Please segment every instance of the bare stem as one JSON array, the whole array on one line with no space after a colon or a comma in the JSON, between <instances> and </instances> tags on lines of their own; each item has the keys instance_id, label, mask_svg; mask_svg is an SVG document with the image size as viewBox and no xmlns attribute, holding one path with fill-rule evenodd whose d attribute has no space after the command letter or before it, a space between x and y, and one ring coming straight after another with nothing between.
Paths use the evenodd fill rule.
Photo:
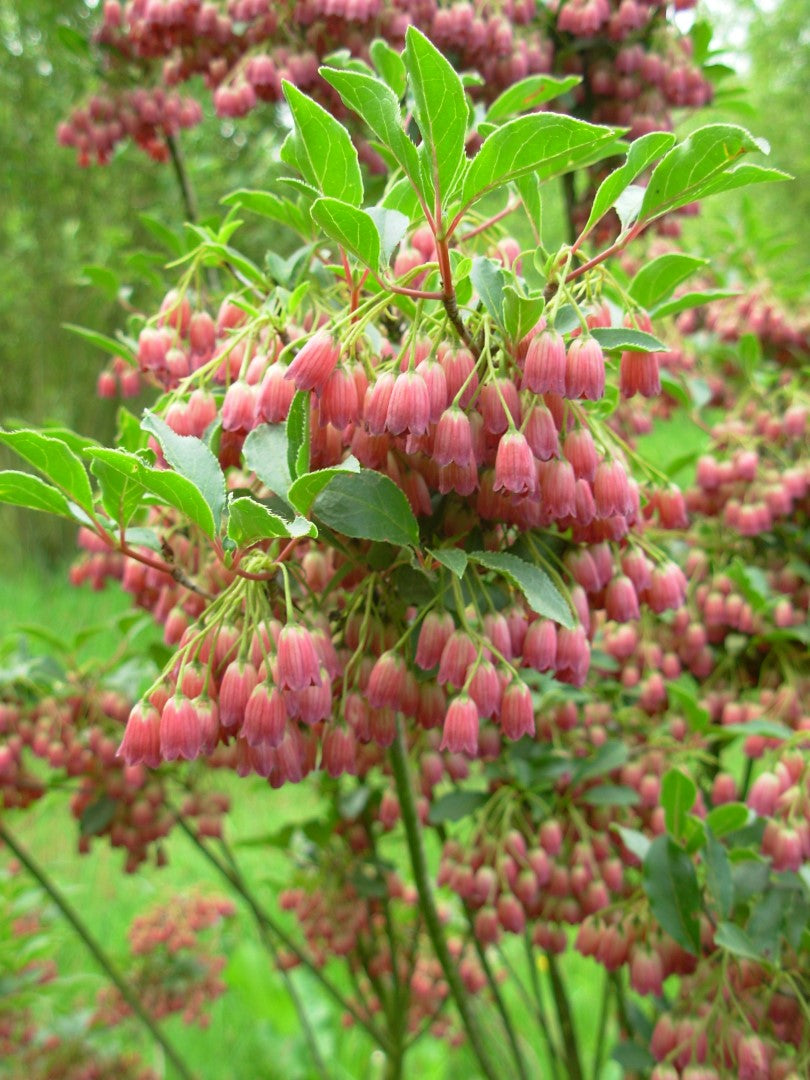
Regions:
<instances>
[{"instance_id":1,"label":"bare stem","mask_svg":"<svg viewBox=\"0 0 810 1080\"><path fill-rule=\"evenodd\" d=\"M0 821L0 838L54 902L109 980L118 990L126 1003L161 1047L166 1056L183 1080L194 1080L194 1075L160 1029L154 1019L144 1007L134 989L94 937L77 912L55 883L30 853L23 848Z\"/></svg>"},{"instance_id":2,"label":"bare stem","mask_svg":"<svg viewBox=\"0 0 810 1080\"><path fill-rule=\"evenodd\" d=\"M579 1056L579 1052L568 997L559 970L556 957L549 952L547 958L552 991L559 1020L564 1047L567 1068L570 1080L585 1080Z\"/></svg>"},{"instance_id":3,"label":"bare stem","mask_svg":"<svg viewBox=\"0 0 810 1080\"><path fill-rule=\"evenodd\" d=\"M458 971L452 960L436 905L427 866L419 820L416 807L401 722L397 716L397 733L391 748L391 760L408 847L412 871L414 875L426 928L471 1045L487 1080L503 1080L491 1063L481 1031Z\"/></svg>"},{"instance_id":4,"label":"bare stem","mask_svg":"<svg viewBox=\"0 0 810 1080\"><path fill-rule=\"evenodd\" d=\"M196 222L198 215L198 210L196 196L186 166L179 140L176 135L168 134L166 139L173 167L182 199L186 219L190 222Z\"/></svg>"}]
</instances>

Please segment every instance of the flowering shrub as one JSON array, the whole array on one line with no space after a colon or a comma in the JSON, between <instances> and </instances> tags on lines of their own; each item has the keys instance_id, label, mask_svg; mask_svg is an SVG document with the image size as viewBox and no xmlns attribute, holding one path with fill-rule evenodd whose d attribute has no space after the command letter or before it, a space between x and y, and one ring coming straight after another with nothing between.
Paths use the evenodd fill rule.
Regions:
<instances>
[{"instance_id":1,"label":"flowering shrub","mask_svg":"<svg viewBox=\"0 0 810 1080\"><path fill-rule=\"evenodd\" d=\"M248 904L279 971L306 965L385 1054L392 1078L424 1032L468 1044L481 1076L584 1075L582 1034L574 1029L562 957L571 945L606 968L593 1071L601 1067L610 1015L621 1033L612 1054L629 1075L800 1076L807 1070L808 779L806 749L807 575L795 553L807 547L807 394L798 381L807 335L709 283L685 286L705 261L667 247L636 255L639 236L700 198L783 175L748 158L764 146L736 125L708 124L681 141L665 130L622 129L535 107L573 87L532 67L495 77L472 45L461 66L480 62L486 83L469 89L432 41L385 5L298 8L298 28L327 26L330 50L351 23L373 22L399 49L361 34L353 54L281 82L279 55L258 51L277 28L269 5L150 4L106 5L101 41L130 63L161 57L170 82L206 69L221 113L245 112L251 94L286 100L293 126L280 152L289 174L276 190L234 192L224 222L190 227L179 278L156 312L105 343L115 357L100 389L151 387L157 400L140 421L123 408L114 448L62 430L6 430L0 439L43 475L1 473L0 499L78 520L83 556L72 571L75 582L117 580L163 629L167 660L149 687L126 706L106 689L44 697L10 679L4 693L1 771L5 807L23 805L39 792L30 757L83 778L73 812L127 849L129 869L176 823ZM197 760L281 787L314 775L332 810L258 841L296 850L295 879L279 897L302 936L261 905L220 833L226 801L193 791L182 809L166 797L172 783L197 776L163 763ZM661 11L625 2L620 7L568 4L545 14L562 57L568 35L651 33ZM542 227L544 186L579 169L597 169L573 241L555 250ZM234 242L245 213L259 214L297 237L298 251L257 264ZM424 6L438 44L454 52L468 8ZM386 169L376 200L347 125L349 113ZM526 10L525 37L494 15L469 23L502 30L514 57L531 56L533 23ZM537 1030L517 1029L509 989L526 995ZM481 1019L482 1004L495 1010L505 1044L496 1051ZM650 461L644 443L665 425L673 444ZM343 962L354 987L347 995L329 972ZM424 849L432 833L441 856L432 876ZM704 326L701 363L684 334ZM212 71L211 37L230 60ZM540 955L554 1008L547 1007L536 962ZM523 952L529 964L526 985L512 963ZM653 63L627 70L658 80ZM619 120L607 106L590 120Z\"/></svg>"}]
</instances>

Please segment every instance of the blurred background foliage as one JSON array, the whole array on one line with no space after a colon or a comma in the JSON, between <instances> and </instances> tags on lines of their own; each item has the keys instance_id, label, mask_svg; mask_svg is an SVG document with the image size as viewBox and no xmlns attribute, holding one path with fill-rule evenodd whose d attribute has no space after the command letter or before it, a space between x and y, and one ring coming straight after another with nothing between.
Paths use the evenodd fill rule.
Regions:
<instances>
[{"instance_id":1,"label":"blurred background foliage","mask_svg":"<svg viewBox=\"0 0 810 1080\"><path fill-rule=\"evenodd\" d=\"M52 421L104 439L113 433L116 403L97 399L94 383L105 358L98 350L64 329L65 322L81 324L109 334L126 319L117 290L126 285L125 303L148 312L160 298L158 271L171 257L158 241L159 224L179 229L185 214L172 167L156 165L134 146L125 147L107 168L77 169L73 152L57 145L54 132L66 111L94 91L93 63L84 44L98 16L96 0L0 0L0 366L0 419L39 424ZM739 70L738 89L727 92L710 115L740 121L771 141L773 163L797 176L789 192L780 185L766 186L752 199L724 199L688 226L694 237L704 239L707 251L725 251L744 281L769 276L786 297L797 297L808 284L806 252L810 249L810 145L803 122L810 76L810 33L805 0L711 0L708 13L721 41L735 48L727 62ZM208 114L205 123L184 135L184 149L202 217L218 213L218 200L231 188L265 186L277 132L268 108L235 125ZM4 508L0 513L0 556L55 563L71 556L73 547L71 527Z\"/></svg>"}]
</instances>

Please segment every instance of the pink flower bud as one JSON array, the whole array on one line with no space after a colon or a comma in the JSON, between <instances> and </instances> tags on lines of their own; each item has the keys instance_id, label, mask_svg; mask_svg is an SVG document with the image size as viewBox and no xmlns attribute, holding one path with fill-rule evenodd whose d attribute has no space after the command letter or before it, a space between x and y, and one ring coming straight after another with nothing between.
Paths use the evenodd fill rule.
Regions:
<instances>
[{"instance_id":1,"label":"pink flower bud","mask_svg":"<svg viewBox=\"0 0 810 1080\"><path fill-rule=\"evenodd\" d=\"M558 679L576 686L584 685L590 664L590 647L583 627L579 626L572 629L560 628L557 635L557 651L555 661L555 667Z\"/></svg>"},{"instance_id":2,"label":"pink flower bud","mask_svg":"<svg viewBox=\"0 0 810 1080\"><path fill-rule=\"evenodd\" d=\"M422 435L429 429L431 405L427 385L421 375L410 371L406 371L397 376L392 391L386 417L386 428L390 433L397 435L407 432L413 435Z\"/></svg>"},{"instance_id":3,"label":"pink flower bud","mask_svg":"<svg viewBox=\"0 0 810 1080\"><path fill-rule=\"evenodd\" d=\"M638 619L640 615L637 593L635 587L629 577L622 575L611 581L607 588L605 596L605 610L609 619L622 623Z\"/></svg>"},{"instance_id":4,"label":"pink flower bud","mask_svg":"<svg viewBox=\"0 0 810 1080\"><path fill-rule=\"evenodd\" d=\"M545 464L541 483L542 499L548 514L554 520L573 516L575 509L575 487L576 481L572 466L568 461L558 460L552 460Z\"/></svg>"},{"instance_id":5,"label":"pink flower bud","mask_svg":"<svg viewBox=\"0 0 810 1080\"><path fill-rule=\"evenodd\" d=\"M566 363L565 396L572 399L600 400L603 396L605 388L605 362L601 347L593 337L584 336L575 339L568 347Z\"/></svg>"},{"instance_id":6,"label":"pink flower bud","mask_svg":"<svg viewBox=\"0 0 810 1080\"><path fill-rule=\"evenodd\" d=\"M375 663L370 675L366 693L369 704L374 708L379 708L387 706L397 710L401 709L406 670L405 662L401 657L392 652L385 652Z\"/></svg>"},{"instance_id":7,"label":"pink flower bud","mask_svg":"<svg viewBox=\"0 0 810 1080\"><path fill-rule=\"evenodd\" d=\"M564 342L560 334L552 330L545 330L533 337L526 354L523 376L523 386L536 394L552 393L564 396L566 391L566 352Z\"/></svg>"},{"instance_id":8,"label":"pink flower bud","mask_svg":"<svg viewBox=\"0 0 810 1080\"><path fill-rule=\"evenodd\" d=\"M537 480L534 457L525 436L513 430L504 435L499 442L496 456L494 490L498 491L504 489L517 494L532 494L536 490Z\"/></svg>"},{"instance_id":9,"label":"pink flower bud","mask_svg":"<svg viewBox=\"0 0 810 1080\"><path fill-rule=\"evenodd\" d=\"M630 398L637 393L646 398L657 397L661 392L658 354L632 351L627 351L622 353L620 365L620 390L623 397Z\"/></svg>"},{"instance_id":10,"label":"pink flower bud","mask_svg":"<svg viewBox=\"0 0 810 1080\"><path fill-rule=\"evenodd\" d=\"M634 508L626 471L620 461L602 461L597 468L593 486L593 492L598 518L608 518L618 515L626 516L631 514Z\"/></svg>"},{"instance_id":11,"label":"pink flower bud","mask_svg":"<svg viewBox=\"0 0 810 1080\"><path fill-rule=\"evenodd\" d=\"M446 350L440 358L441 365L444 370L447 384L448 401L453 402L463 385L465 389L457 403L464 409L469 403L478 386L478 376L474 374L475 362L471 353L464 348Z\"/></svg>"},{"instance_id":12,"label":"pink flower bud","mask_svg":"<svg viewBox=\"0 0 810 1080\"><path fill-rule=\"evenodd\" d=\"M338 727L329 727L324 736L322 745L321 766L331 777L336 778L344 774L349 774L353 775L356 771L355 740L354 734L350 729Z\"/></svg>"},{"instance_id":13,"label":"pink flower bud","mask_svg":"<svg viewBox=\"0 0 810 1080\"><path fill-rule=\"evenodd\" d=\"M138 702L132 709L129 716L122 741L117 751L117 756L123 758L127 765L143 764L154 769L161 764L162 758L160 750L160 713L155 707L147 702Z\"/></svg>"},{"instance_id":14,"label":"pink flower bud","mask_svg":"<svg viewBox=\"0 0 810 1080\"><path fill-rule=\"evenodd\" d=\"M419 635L415 657L415 662L421 669L426 671L436 666L440 661L444 648L453 632L455 627L452 615L446 611L441 612L431 611L424 618Z\"/></svg>"},{"instance_id":15,"label":"pink flower bud","mask_svg":"<svg viewBox=\"0 0 810 1080\"><path fill-rule=\"evenodd\" d=\"M280 744L284 736L288 714L282 693L274 688L270 688L263 682L255 686L246 706L244 720L240 733L251 747L262 745L275 748Z\"/></svg>"},{"instance_id":16,"label":"pink flower bud","mask_svg":"<svg viewBox=\"0 0 810 1080\"><path fill-rule=\"evenodd\" d=\"M202 729L193 704L186 698L176 695L167 700L161 712L160 721L160 743L161 755L164 760L171 761L178 759L193 760L201 754L203 737Z\"/></svg>"},{"instance_id":17,"label":"pink flower bud","mask_svg":"<svg viewBox=\"0 0 810 1080\"><path fill-rule=\"evenodd\" d=\"M416 366L416 373L423 378L427 386L430 403L430 411L429 418L431 423L437 423L448 404L448 396L446 375L440 363L434 359L424 359Z\"/></svg>"},{"instance_id":18,"label":"pink flower bud","mask_svg":"<svg viewBox=\"0 0 810 1080\"><path fill-rule=\"evenodd\" d=\"M451 406L442 413L437 424L433 448L433 459L440 466L446 466L453 463L463 467L474 463L471 425L468 417L458 406Z\"/></svg>"},{"instance_id":19,"label":"pink flower bud","mask_svg":"<svg viewBox=\"0 0 810 1080\"><path fill-rule=\"evenodd\" d=\"M478 400L478 408L483 420L485 430L491 434L502 435L510 426L510 421L516 425L520 425L520 403L517 388L511 379L499 377L481 387Z\"/></svg>"},{"instance_id":20,"label":"pink flower bud","mask_svg":"<svg viewBox=\"0 0 810 1080\"><path fill-rule=\"evenodd\" d=\"M460 687L464 685L468 669L475 661L477 657L477 650L474 643L465 631L457 630L452 633L442 651L437 679L439 686L449 682L453 686Z\"/></svg>"},{"instance_id":21,"label":"pink flower bud","mask_svg":"<svg viewBox=\"0 0 810 1080\"><path fill-rule=\"evenodd\" d=\"M369 431L374 435L381 435L385 432L389 406L395 383L395 376L388 371L379 376L366 392L363 408L363 417Z\"/></svg>"},{"instance_id":22,"label":"pink flower bud","mask_svg":"<svg viewBox=\"0 0 810 1080\"><path fill-rule=\"evenodd\" d=\"M478 752L478 741L479 719L478 710L474 701L466 695L460 695L451 702L446 712L440 749L456 753L465 753L471 757L476 757Z\"/></svg>"},{"instance_id":23,"label":"pink flower bud","mask_svg":"<svg viewBox=\"0 0 810 1080\"><path fill-rule=\"evenodd\" d=\"M316 332L304 345L290 364L285 375L286 379L292 381L298 390L314 390L320 395L337 364L340 354L339 344L328 329L321 329Z\"/></svg>"},{"instance_id":24,"label":"pink flower bud","mask_svg":"<svg viewBox=\"0 0 810 1080\"><path fill-rule=\"evenodd\" d=\"M245 719L245 709L258 680L257 672L253 664L235 660L228 665L223 675L219 693L220 722L227 732L237 732Z\"/></svg>"},{"instance_id":25,"label":"pink flower bud","mask_svg":"<svg viewBox=\"0 0 810 1080\"><path fill-rule=\"evenodd\" d=\"M278 642L277 667L277 680L279 689L297 691L302 690L313 684L320 686L322 682L318 655L311 634L305 627L287 624L281 631Z\"/></svg>"},{"instance_id":26,"label":"pink flower bud","mask_svg":"<svg viewBox=\"0 0 810 1080\"><path fill-rule=\"evenodd\" d=\"M534 456L541 461L546 461L556 456L559 452L559 439L557 429L552 414L546 405L538 404L531 409L524 430L525 435Z\"/></svg>"},{"instance_id":27,"label":"pink flower bud","mask_svg":"<svg viewBox=\"0 0 810 1080\"><path fill-rule=\"evenodd\" d=\"M356 383L352 375L342 367L336 367L325 384L319 401L320 417L320 424L324 426L329 423L341 431L349 424L358 421L360 410Z\"/></svg>"},{"instance_id":28,"label":"pink flower bud","mask_svg":"<svg viewBox=\"0 0 810 1080\"><path fill-rule=\"evenodd\" d=\"M529 688L523 682L513 682L504 691L501 704L500 719L501 729L505 737L511 740L521 739L524 735L534 736L535 731L534 709Z\"/></svg>"},{"instance_id":29,"label":"pink flower bud","mask_svg":"<svg viewBox=\"0 0 810 1080\"><path fill-rule=\"evenodd\" d=\"M549 619L539 619L529 625L522 648L523 664L539 672L545 672L553 669L556 660L557 638L557 632L555 624Z\"/></svg>"},{"instance_id":30,"label":"pink flower bud","mask_svg":"<svg viewBox=\"0 0 810 1080\"><path fill-rule=\"evenodd\" d=\"M475 703L480 717L488 718L494 715L499 709L501 701L501 684L496 669L490 661L483 660L477 667L469 685L469 695Z\"/></svg>"}]
</instances>

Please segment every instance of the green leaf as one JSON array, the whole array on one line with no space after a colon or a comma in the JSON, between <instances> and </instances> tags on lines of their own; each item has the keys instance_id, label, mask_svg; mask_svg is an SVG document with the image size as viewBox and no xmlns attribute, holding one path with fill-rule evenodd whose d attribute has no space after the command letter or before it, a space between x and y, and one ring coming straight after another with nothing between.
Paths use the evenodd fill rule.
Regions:
<instances>
[{"instance_id":1,"label":"green leaf","mask_svg":"<svg viewBox=\"0 0 810 1080\"><path fill-rule=\"evenodd\" d=\"M47 478L71 500L86 511L92 511L94 501L89 479L83 463L64 440L28 429L21 429L12 432L0 431L0 442L5 444Z\"/></svg>"},{"instance_id":2,"label":"green leaf","mask_svg":"<svg viewBox=\"0 0 810 1080\"><path fill-rule=\"evenodd\" d=\"M374 221L367 212L334 198L320 198L314 202L311 208L311 215L323 232L367 266L376 271L380 264L380 236Z\"/></svg>"},{"instance_id":3,"label":"green leaf","mask_svg":"<svg viewBox=\"0 0 810 1080\"><path fill-rule=\"evenodd\" d=\"M389 86L372 76L358 72L321 67L320 74L340 95L345 105L361 117L380 141L393 155L402 168L411 185L424 194L424 186L421 182L417 149L404 130L399 99Z\"/></svg>"},{"instance_id":4,"label":"green leaf","mask_svg":"<svg viewBox=\"0 0 810 1080\"><path fill-rule=\"evenodd\" d=\"M504 293L505 275L502 265L495 260L484 256L477 256L473 261L470 273L470 278L475 289L489 314L500 328L504 327Z\"/></svg>"},{"instance_id":5,"label":"green leaf","mask_svg":"<svg viewBox=\"0 0 810 1080\"><path fill-rule=\"evenodd\" d=\"M734 887L729 859L725 849L709 828L706 832L706 849L705 854L707 873L706 880L707 888L714 899L721 916L727 917L731 914L734 904Z\"/></svg>"},{"instance_id":6,"label":"green leaf","mask_svg":"<svg viewBox=\"0 0 810 1080\"><path fill-rule=\"evenodd\" d=\"M535 326L543 312L545 305L544 296L540 293L524 296L512 284L507 284L503 291L503 314L504 327L509 338L514 342L518 342Z\"/></svg>"},{"instance_id":7,"label":"green leaf","mask_svg":"<svg viewBox=\"0 0 810 1080\"><path fill-rule=\"evenodd\" d=\"M408 216L396 210L380 206L369 208L366 212L373 222L378 231L380 243L380 260L383 267L387 267L394 251L403 238L408 228L410 221Z\"/></svg>"},{"instance_id":8,"label":"green leaf","mask_svg":"<svg viewBox=\"0 0 810 1080\"><path fill-rule=\"evenodd\" d=\"M78 57L85 62L89 62L90 56L90 44L88 38L73 27L62 24L56 27L56 35L59 41L65 49Z\"/></svg>"},{"instance_id":9,"label":"green leaf","mask_svg":"<svg viewBox=\"0 0 810 1080\"><path fill-rule=\"evenodd\" d=\"M612 828L619 836L626 849L643 863L649 851L651 844L650 839L640 831L616 825L613 825Z\"/></svg>"},{"instance_id":10,"label":"green leaf","mask_svg":"<svg viewBox=\"0 0 810 1080\"><path fill-rule=\"evenodd\" d=\"M64 323L62 327L98 348L113 355L119 355L131 360L135 360L135 350L131 345L125 342L74 324Z\"/></svg>"},{"instance_id":11,"label":"green leaf","mask_svg":"<svg viewBox=\"0 0 810 1080\"><path fill-rule=\"evenodd\" d=\"M253 429L246 438L243 447L243 454L246 466L277 496L285 498L292 481L288 461L288 451L287 432L284 424L262 424Z\"/></svg>"},{"instance_id":12,"label":"green leaf","mask_svg":"<svg viewBox=\"0 0 810 1080\"><path fill-rule=\"evenodd\" d=\"M461 548L455 548L437 549L427 549L428 553L437 561L447 568L459 579L463 578L467 565L467 555Z\"/></svg>"},{"instance_id":13,"label":"green leaf","mask_svg":"<svg viewBox=\"0 0 810 1080\"><path fill-rule=\"evenodd\" d=\"M175 258L181 257L186 251L183 234L169 227L152 214L142 213L137 216L141 223L160 244Z\"/></svg>"},{"instance_id":14,"label":"green leaf","mask_svg":"<svg viewBox=\"0 0 810 1080\"><path fill-rule=\"evenodd\" d=\"M638 176L654 161L671 148L675 141L675 136L668 132L651 132L633 141L628 151L625 163L613 172L602 181L594 199L589 217L583 233L588 233L593 227L610 209L621 195Z\"/></svg>"},{"instance_id":15,"label":"green leaf","mask_svg":"<svg viewBox=\"0 0 810 1080\"><path fill-rule=\"evenodd\" d=\"M660 256L646 263L633 278L628 288L628 292L642 307L648 311L671 294L675 288L700 268L707 265L708 260L679 253L669 253Z\"/></svg>"},{"instance_id":16,"label":"green leaf","mask_svg":"<svg viewBox=\"0 0 810 1080\"><path fill-rule=\"evenodd\" d=\"M87 284L104 293L108 299L113 300L117 298L120 287L120 281L117 275L107 267L95 265L87 265L82 267L82 284Z\"/></svg>"},{"instance_id":17,"label":"green leaf","mask_svg":"<svg viewBox=\"0 0 810 1080\"><path fill-rule=\"evenodd\" d=\"M465 208L491 190L528 173L535 172L542 181L566 173L600 159L617 138L616 129L593 125L570 117L544 112L516 118L508 122L490 134L469 166L462 188L461 199Z\"/></svg>"},{"instance_id":18,"label":"green leaf","mask_svg":"<svg viewBox=\"0 0 810 1080\"><path fill-rule=\"evenodd\" d=\"M231 193L221 200L224 205L240 207L290 227L304 237L311 236L312 230L308 216L298 205L288 198L269 192L244 189L240 189Z\"/></svg>"},{"instance_id":19,"label":"green leaf","mask_svg":"<svg viewBox=\"0 0 810 1080\"><path fill-rule=\"evenodd\" d=\"M784 917L790 898L786 889L769 888L756 904L752 912L746 929L751 939L757 943L764 953L776 958L779 951L780 935Z\"/></svg>"},{"instance_id":20,"label":"green leaf","mask_svg":"<svg viewBox=\"0 0 810 1080\"><path fill-rule=\"evenodd\" d=\"M629 751L625 744L616 740L609 740L603 744L589 757L577 763L572 772L572 785L576 785L586 780L615 771L625 764L629 756Z\"/></svg>"},{"instance_id":21,"label":"green leaf","mask_svg":"<svg viewBox=\"0 0 810 1080\"><path fill-rule=\"evenodd\" d=\"M734 832L748 824L749 814L748 808L744 803L732 802L719 805L707 813L706 824L717 838Z\"/></svg>"},{"instance_id":22,"label":"green leaf","mask_svg":"<svg viewBox=\"0 0 810 1080\"><path fill-rule=\"evenodd\" d=\"M551 618L568 629L575 625L571 610L566 599L543 570L508 552L473 552L468 555L471 560L505 577L522 592L531 609L538 614Z\"/></svg>"},{"instance_id":23,"label":"green leaf","mask_svg":"<svg viewBox=\"0 0 810 1080\"><path fill-rule=\"evenodd\" d=\"M227 536L240 546L248 546L261 540L274 538L306 535L313 536L317 535L317 530L312 523L304 523L309 527L303 533L299 525L294 528L292 523L273 513L269 509L250 497L238 497L231 500L228 507L228 521ZM305 519L297 518L299 523Z\"/></svg>"},{"instance_id":24,"label":"green leaf","mask_svg":"<svg viewBox=\"0 0 810 1080\"><path fill-rule=\"evenodd\" d=\"M677 314L685 310L696 307L718 300L739 295L739 291L734 289L715 289L711 290L703 290L687 293L656 305L650 312L651 316L657 319Z\"/></svg>"},{"instance_id":25,"label":"green leaf","mask_svg":"<svg viewBox=\"0 0 810 1080\"><path fill-rule=\"evenodd\" d=\"M188 478L170 470L161 470L148 466L138 457L125 451L102 447L89 447L85 453L92 459L99 459L128 478L131 484L140 486L143 491L156 497L159 502L174 507L191 522L196 525L208 536L213 538L217 531L211 509L199 489Z\"/></svg>"},{"instance_id":26,"label":"green leaf","mask_svg":"<svg viewBox=\"0 0 810 1080\"><path fill-rule=\"evenodd\" d=\"M102 503L106 512L114 523L120 527L126 528L133 516L142 505L144 490L142 485L101 459L96 457L91 463L91 471L99 481Z\"/></svg>"},{"instance_id":27,"label":"green leaf","mask_svg":"<svg viewBox=\"0 0 810 1080\"><path fill-rule=\"evenodd\" d=\"M211 510L215 526L219 527L226 500L226 487L224 474L218 460L209 447L198 437L177 435L159 416L147 411L144 416L141 426L157 438L167 462L176 472L185 477L200 491Z\"/></svg>"},{"instance_id":28,"label":"green leaf","mask_svg":"<svg viewBox=\"0 0 810 1080\"><path fill-rule=\"evenodd\" d=\"M443 795L431 804L428 819L430 824L437 825L449 822L456 822L475 813L479 809L488 802L489 796L487 791L457 790Z\"/></svg>"},{"instance_id":29,"label":"green leaf","mask_svg":"<svg viewBox=\"0 0 810 1080\"><path fill-rule=\"evenodd\" d=\"M583 81L580 76L567 76L560 78L544 75L530 75L507 88L495 99L486 112L486 120L491 123L496 123L516 113L527 112L556 97L561 96Z\"/></svg>"},{"instance_id":30,"label":"green leaf","mask_svg":"<svg viewBox=\"0 0 810 1080\"><path fill-rule=\"evenodd\" d=\"M700 895L694 866L688 855L668 836L662 835L653 840L643 863L643 886L654 916L663 929L684 949L694 955L698 955L700 948L700 931L698 917L700 909Z\"/></svg>"},{"instance_id":31,"label":"green leaf","mask_svg":"<svg viewBox=\"0 0 810 1080\"><path fill-rule=\"evenodd\" d=\"M542 237L542 201L541 184L537 176L532 173L515 179L514 183L522 202L531 227L535 242L539 243Z\"/></svg>"},{"instance_id":32,"label":"green leaf","mask_svg":"<svg viewBox=\"0 0 810 1080\"><path fill-rule=\"evenodd\" d=\"M407 74L404 62L399 52L395 51L384 39L378 38L373 40L369 48L369 52L372 62L379 73L400 100L404 97L407 87Z\"/></svg>"},{"instance_id":33,"label":"green leaf","mask_svg":"<svg viewBox=\"0 0 810 1080\"><path fill-rule=\"evenodd\" d=\"M757 719L738 724L725 725L717 732L717 736L761 735L766 737L780 740L789 739L794 734L791 728L781 722L764 719Z\"/></svg>"},{"instance_id":34,"label":"green leaf","mask_svg":"<svg viewBox=\"0 0 810 1080\"><path fill-rule=\"evenodd\" d=\"M668 350L667 345L651 334L629 328L612 328L596 327L590 333L606 351L615 351L620 350L644 352L664 352Z\"/></svg>"},{"instance_id":35,"label":"green leaf","mask_svg":"<svg viewBox=\"0 0 810 1080\"><path fill-rule=\"evenodd\" d=\"M580 801L592 806L630 806L637 805L640 801L638 790L625 785L601 784L587 790L581 798Z\"/></svg>"},{"instance_id":36,"label":"green leaf","mask_svg":"<svg viewBox=\"0 0 810 1080\"><path fill-rule=\"evenodd\" d=\"M406 47L403 55L414 99L414 117L422 137L422 145L419 152L436 199L446 206L457 186L466 163L465 142L469 114L467 100L461 80L450 62L421 32L412 25L406 30Z\"/></svg>"},{"instance_id":37,"label":"green leaf","mask_svg":"<svg viewBox=\"0 0 810 1080\"><path fill-rule=\"evenodd\" d=\"M308 391L296 391L291 404L286 423L287 463L290 477L292 481L309 472L310 458L310 395Z\"/></svg>"},{"instance_id":38,"label":"green leaf","mask_svg":"<svg viewBox=\"0 0 810 1080\"><path fill-rule=\"evenodd\" d=\"M695 801L697 794L697 788L693 780L677 768L671 768L663 777L661 788L661 803L665 812L665 821L667 830L674 839L678 840L682 837L687 816Z\"/></svg>"},{"instance_id":39,"label":"green leaf","mask_svg":"<svg viewBox=\"0 0 810 1080\"><path fill-rule=\"evenodd\" d=\"M678 708L682 711L691 730L700 732L706 730L710 722L709 712L698 703L698 686L694 679L687 674L683 674L677 679L667 684L667 692L671 706Z\"/></svg>"},{"instance_id":40,"label":"green leaf","mask_svg":"<svg viewBox=\"0 0 810 1080\"><path fill-rule=\"evenodd\" d=\"M295 123L295 130L288 137L282 147L281 154L282 160L296 168L309 183L324 195L334 197L356 206L361 204L363 197L363 182L356 149L345 127L326 110L286 80L281 85Z\"/></svg>"},{"instance_id":41,"label":"green leaf","mask_svg":"<svg viewBox=\"0 0 810 1080\"><path fill-rule=\"evenodd\" d=\"M34 475L12 470L0 471L0 503L23 507L70 518L73 518L67 502L61 492Z\"/></svg>"},{"instance_id":42,"label":"green leaf","mask_svg":"<svg viewBox=\"0 0 810 1080\"><path fill-rule=\"evenodd\" d=\"M759 951L754 943L746 932L734 923L723 921L718 924L714 934L714 940L715 944L738 956L755 961L759 963L767 962L767 958Z\"/></svg>"},{"instance_id":43,"label":"green leaf","mask_svg":"<svg viewBox=\"0 0 810 1080\"><path fill-rule=\"evenodd\" d=\"M286 497L290 504L302 515L306 516L310 511L313 503L322 490L329 484L334 477L347 472L356 473L360 471L360 465L354 457L350 456L338 466L332 467L301 475L289 488Z\"/></svg>"},{"instance_id":44,"label":"green leaf","mask_svg":"<svg viewBox=\"0 0 810 1080\"><path fill-rule=\"evenodd\" d=\"M116 800L107 795L102 795L99 799L89 804L82 813L79 822L80 836L90 836L102 833L112 821L115 815L118 804Z\"/></svg>"},{"instance_id":45,"label":"green leaf","mask_svg":"<svg viewBox=\"0 0 810 1080\"><path fill-rule=\"evenodd\" d=\"M610 1055L611 1059L619 1064L625 1075L632 1073L649 1073L655 1066L656 1062L654 1057L646 1047L630 1041L623 1041L616 1045Z\"/></svg>"},{"instance_id":46,"label":"green leaf","mask_svg":"<svg viewBox=\"0 0 810 1080\"><path fill-rule=\"evenodd\" d=\"M754 182L757 175L759 179L785 179L785 174L760 176L759 173L771 174L777 171L754 166L754 174L747 167L735 177L735 164L743 154L768 151L743 128L727 124L711 124L698 129L669 151L655 168L650 179L639 213L639 220L647 221L706 196Z\"/></svg>"},{"instance_id":47,"label":"green leaf","mask_svg":"<svg viewBox=\"0 0 810 1080\"><path fill-rule=\"evenodd\" d=\"M401 546L417 545L419 537L418 525L405 495L390 478L372 470L363 469L357 473L343 473L334 477L316 499L313 506L313 514L330 528L345 536L388 542Z\"/></svg>"}]
</instances>

